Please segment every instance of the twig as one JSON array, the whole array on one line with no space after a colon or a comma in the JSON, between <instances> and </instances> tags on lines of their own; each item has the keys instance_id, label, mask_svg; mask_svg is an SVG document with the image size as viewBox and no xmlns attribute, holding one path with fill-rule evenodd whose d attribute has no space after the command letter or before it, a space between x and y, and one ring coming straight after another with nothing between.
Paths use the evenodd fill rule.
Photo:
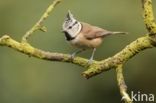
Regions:
<instances>
[{"instance_id":1,"label":"twig","mask_svg":"<svg viewBox=\"0 0 156 103\"><path fill-rule=\"evenodd\" d=\"M120 90L120 94L122 95L122 99L120 99L126 102L124 103L133 103L131 99L130 98L130 97L127 92L127 87L124 79L123 72L123 65L119 65L116 69L117 78L118 86Z\"/></svg>"},{"instance_id":2,"label":"twig","mask_svg":"<svg viewBox=\"0 0 156 103\"><path fill-rule=\"evenodd\" d=\"M41 17L37 23L28 31L26 33L22 38L22 42L27 42L27 40L35 31L40 30L46 32L44 31L48 31L47 30L45 26L42 25L44 24L42 24L45 19L46 21L46 19L53 10L55 6L61 2L61 0L54 0L52 4L49 6L45 12Z\"/></svg>"}]
</instances>

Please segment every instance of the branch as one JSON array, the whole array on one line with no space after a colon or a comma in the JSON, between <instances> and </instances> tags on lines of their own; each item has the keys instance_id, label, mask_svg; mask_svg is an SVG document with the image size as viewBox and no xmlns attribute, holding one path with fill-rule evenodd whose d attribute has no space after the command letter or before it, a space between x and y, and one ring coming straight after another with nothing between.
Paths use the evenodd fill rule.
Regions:
<instances>
[{"instance_id":1,"label":"branch","mask_svg":"<svg viewBox=\"0 0 156 103\"><path fill-rule=\"evenodd\" d=\"M124 102L127 103L133 103L130 97L127 92L127 87L124 79L123 72L123 65L119 65L116 69L117 77L118 86L120 90L120 94L122 95L122 100L126 101Z\"/></svg>"},{"instance_id":2,"label":"branch","mask_svg":"<svg viewBox=\"0 0 156 103\"><path fill-rule=\"evenodd\" d=\"M150 34L151 35L156 35L156 24L154 18L153 10L152 5L152 0L142 0L143 14L144 22L148 31Z\"/></svg>"},{"instance_id":3,"label":"branch","mask_svg":"<svg viewBox=\"0 0 156 103\"><path fill-rule=\"evenodd\" d=\"M89 67L88 62L88 60L84 58L78 57L73 58L75 59L71 59L71 56L67 54L57 53L50 52L41 50L34 47L27 43L21 43L17 41L6 35L0 38L0 45L7 46L16 50L20 52L28 55L31 56L41 59L47 60L54 61L66 62L76 64L83 67L88 68L88 70L84 72L83 73L82 75L87 78L89 78L103 72L104 71L110 70L112 68L116 68L118 65L123 64L131 58L141 51L142 51L145 49L154 47L156 44L149 36L147 36L139 38L125 47L125 48L114 56L104 60L100 61L94 61Z\"/></svg>"},{"instance_id":4,"label":"branch","mask_svg":"<svg viewBox=\"0 0 156 103\"><path fill-rule=\"evenodd\" d=\"M131 58L142 51L146 49L151 48L155 46L156 46L156 42L151 39L151 37L147 36L143 37L141 37L134 41L128 45L122 50L118 53L112 57L109 58L101 61L95 64L95 65L90 67L87 71L83 72L83 76L87 78L89 78L98 74L102 73L104 71L110 70L110 69L118 67L118 65L123 64L126 62Z\"/></svg>"},{"instance_id":5,"label":"branch","mask_svg":"<svg viewBox=\"0 0 156 103\"><path fill-rule=\"evenodd\" d=\"M26 43L21 42L23 43L21 43L13 39L9 36L8 35L4 35L4 36L0 38L0 45L2 46L6 46L16 50L20 52L28 55L31 56L41 59L46 60L53 61L57 61L68 62L79 65L83 67L85 67L87 64L87 60L79 57L77 57L73 60L72 61L70 55L59 53L55 53L41 50L33 47L30 44Z\"/></svg>"}]
</instances>

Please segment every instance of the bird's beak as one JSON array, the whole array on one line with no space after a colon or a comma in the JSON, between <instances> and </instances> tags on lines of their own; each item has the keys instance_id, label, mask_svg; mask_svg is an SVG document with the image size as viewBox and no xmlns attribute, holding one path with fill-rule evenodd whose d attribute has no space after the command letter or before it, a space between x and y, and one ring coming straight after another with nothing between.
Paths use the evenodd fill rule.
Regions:
<instances>
[{"instance_id":1,"label":"bird's beak","mask_svg":"<svg viewBox=\"0 0 156 103\"><path fill-rule=\"evenodd\" d=\"M64 33L65 31L66 30L61 30L61 33Z\"/></svg>"}]
</instances>

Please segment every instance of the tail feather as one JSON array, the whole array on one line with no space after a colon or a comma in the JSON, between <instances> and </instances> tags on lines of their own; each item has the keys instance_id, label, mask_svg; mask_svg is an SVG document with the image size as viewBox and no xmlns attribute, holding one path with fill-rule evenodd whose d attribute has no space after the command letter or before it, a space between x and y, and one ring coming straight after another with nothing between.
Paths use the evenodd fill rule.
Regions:
<instances>
[{"instance_id":1,"label":"tail feather","mask_svg":"<svg viewBox=\"0 0 156 103\"><path fill-rule=\"evenodd\" d=\"M115 31L117 32L106 31L108 32L104 31L103 35L102 33L102 38L103 37L116 34L124 34L124 35L129 33L127 32L121 32ZM99 36L100 38L101 36L101 35Z\"/></svg>"},{"instance_id":2,"label":"tail feather","mask_svg":"<svg viewBox=\"0 0 156 103\"><path fill-rule=\"evenodd\" d=\"M128 32L112 32L112 34L128 34Z\"/></svg>"}]
</instances>

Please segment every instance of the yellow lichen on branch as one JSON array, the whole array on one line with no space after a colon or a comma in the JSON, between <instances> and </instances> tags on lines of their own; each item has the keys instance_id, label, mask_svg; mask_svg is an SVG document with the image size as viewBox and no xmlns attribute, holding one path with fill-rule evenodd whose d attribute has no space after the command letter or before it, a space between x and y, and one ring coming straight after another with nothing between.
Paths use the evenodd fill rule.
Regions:
<instances>
[{"instance_id":1,"label":"yellow lichen on branch","mask_svg":"<svg viewBox=\"0 0 156 103\"><path fill-rule=\"evenodd\" d=\"M16 50L20 52L28 55L31 56L41 59L46 60L53 61L57 61L68 62L79 65L84 67L88 64L87 63L88 60L83 58L77 57L72 60L71 59L70 55L67 54L57 53L52 52L44 51L40 49L38 49L34 47L27 43L23 43L23 42L21 43L13 39L9 36L7 35L5 35L1 37L0 40L0 45L9 47Z\"/></svg>"},{"instance_id":2,"label":"yellow lichen on branch","mask_svg":"<svg viewBox=\"0 0 156 103\"><path fill-rule=\"evenodd\" d=\"M93 64L97 66L92 67L84 72L83 71L83 75L87 78L89 78L98 74L103 73L101 72L106 71L110 69L118 67L118 65L123 64L131 58L137 54L145 49L154 47L154 44L156 44L154 41L153 42L149 36L144 36L146 37L141 37L131 43L125 47L125 48L115 55L114 56L107 59L105 59L101 61L97 64Z\"/></svg>"},{"instance_id":3,"label":"yellow lichen on branch","mask_svg":"<svg viewBox=\"0 0 156 103\"><path fill-rule=\"evenodd\" d=\"M153 12L152 4L152 0L142 0L143 12L143 14L144 22L148 31L149 31L150 35L156 35L156 25Z\"/></svg>"}]
</instances>

